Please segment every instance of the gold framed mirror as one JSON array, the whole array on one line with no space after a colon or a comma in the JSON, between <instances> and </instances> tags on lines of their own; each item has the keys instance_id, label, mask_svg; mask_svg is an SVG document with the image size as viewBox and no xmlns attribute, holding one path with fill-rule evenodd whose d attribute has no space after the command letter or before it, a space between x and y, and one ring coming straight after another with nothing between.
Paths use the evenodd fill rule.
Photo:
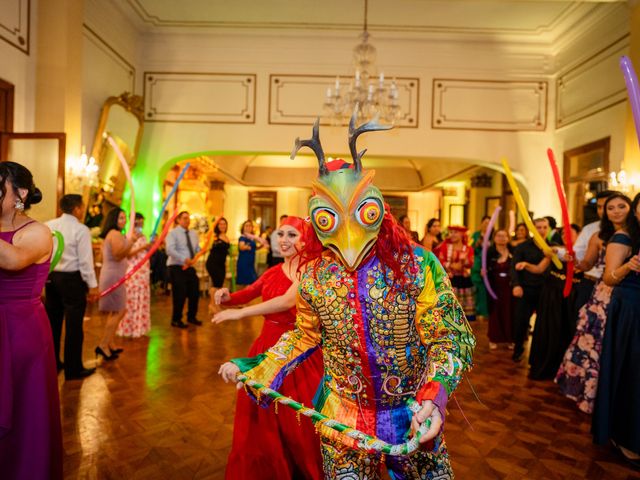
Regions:
<instances>
[{"instance_id":1,"label":"gold framed mirror","mask_svg":"<svg viewBox=\"0 0 640 480\"><path fill-rule=\"evenodd\" d=\"M130 169L134 168L142 139L144 123L143 116L143 97L125 92L118 96L109 97L104 103L96 132L92 150L92 154L99 166L98 175L98 185L90 190L88 201L84 203L89 207L106 202L111 206L120 205L126 182L125 174L114 150L107 141L107 137L111 136L119 146L129 165Z\"/></svg>"}]
</instances>

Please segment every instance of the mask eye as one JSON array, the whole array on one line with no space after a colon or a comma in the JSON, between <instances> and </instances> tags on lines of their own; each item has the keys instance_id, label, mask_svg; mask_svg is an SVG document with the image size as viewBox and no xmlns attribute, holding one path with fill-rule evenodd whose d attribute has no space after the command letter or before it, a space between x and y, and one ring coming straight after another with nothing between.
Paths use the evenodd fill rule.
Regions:
<instances>
[{"instance_id":1,"label":"mask eye","mask_svg":"<svg viewBox=\"0 0 640 480\"><path fill-rule=\"evenodd\" d=\"M337 220L337 214L333 211L327 208L319 208L313 211L312 217L314 224L319 231L326 234L332 232L336 229L338 221Z\"/></svg>"},{"instance_id":2,"label":"mask eye","mask_svg":"<svg viewBox=\"0 0 640 480\"><path fill-rule=\"evenodd\" d=\"M364 226L367 227L375 225L378 221L380 219L382 210L379 202L374 199L365 199L356 210L356 218L359 223Z\"/></svg>"}]
</instances>

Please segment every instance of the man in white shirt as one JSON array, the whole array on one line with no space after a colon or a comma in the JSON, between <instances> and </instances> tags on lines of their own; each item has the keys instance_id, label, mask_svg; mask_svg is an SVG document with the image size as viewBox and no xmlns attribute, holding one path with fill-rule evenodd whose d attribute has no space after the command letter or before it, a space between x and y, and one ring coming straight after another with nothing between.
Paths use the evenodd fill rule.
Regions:
<instances>
[{"instance_id":1,"label":"man in white shirt","mask_svg":"<svg viewBox=\"0 0 640 480\"><path fill-rule=\"evenodd\" d=\"M587 302L595 286L595 282L601 278L603 273L603 268L596 266L583 274L579 284L574 287L575 291L574 302L574 311L578 312L581 307ZM592 236L600 232L600 219L584 226L574 245L574 251L576 263L583 260L587 251L589 242ZM608 197L615 192L607 190L596 194L597 213L599 218L602 218L605 203Z\"/></svg>"},{"instance_id":2,"label":"man in white shirt","mask_svg":"<svg viewBox=\"0 0 640 480\"><path fill-rule=\"evenodd\" d=\"M197 315L199 295L199 281L192 262L193 258L200 249L198 235L194 230L189 229L190 223L190 216L188 211L182 211L176 218L176 227L167 235L165 243L168 257L167 261L172 289L172 296L173 304L171 325L178 328L188 328L182 320L182 315L185 301L188 297L187 322L197 326L203 325L201 321L197 319Z\"/></svg>"},{"instance_id":3,"label":"man in white shirt","mask_svg":"<svg viewBox=\"0 0 640 480\"><path fill-rule=\"evenodd\" d=\"M62 197L60 207L63 212L61 216L45 223L51 230L60 232L64 240L64 249L61 259L49 276L45 286L46 301L45 305L52 329L58 370L64 368L66 380L80 379L92 374L96 369L86 369L82 363L83 321L87 303L87 297L92 301L98 300L97 282L94 267L90 230L81 221L84 211L82 195L69 194ZM64 365L60 360L60 342L63 319L66 319L66 328L64 352Z\"/></svg>"}]
</instances>

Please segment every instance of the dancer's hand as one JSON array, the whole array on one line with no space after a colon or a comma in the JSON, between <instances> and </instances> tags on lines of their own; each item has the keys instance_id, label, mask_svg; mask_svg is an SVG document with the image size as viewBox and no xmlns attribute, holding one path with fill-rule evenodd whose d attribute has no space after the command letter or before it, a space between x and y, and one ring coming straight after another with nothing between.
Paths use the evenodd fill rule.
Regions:
<instances>
[{"instance_id":1,"label":"dancer's hand","mask_svg":"<svg viewBox=\"0 0 640 480\"><path fill-rule=\"evenodd\" d=\"M216 313L213 317L211 321L212 323L217 324L227 321L240 320L242 317L239 309L229 309Z\"/></svg>"},{"instance_id":2,"label":"dancer's hand","mask_svg":"<svg viewBox=\"0 0 640 480\"><path fill-rule=\"evenodd\" d=\"M218 373L226 383L232 382L236 381L237 374L241 372L238 366L231 362L225 362L219 369ZM237 382L236 387L238 389L242 388L242 382Z\"/></svg>"},{"instance_id":3,"label":"dancer's hand","mask_svg":"<svg viewBox=\"0 0 640 480\"><path fill-rule=\"evenodd\" d=\"M216 305L219 305L226 302L230 300L231 298L229 291L227 288L222 288L218 290L217 290L214 295L214 301Z\"/></svg>"},{"instance_id":4,"label":"dancer's hand","mask_svg":"<svg viewBox=\"0 0 640 480\"><path fill-rule=\"evenodd\" d=\"M526 269L526 268L528 264L527 262L517 262L515 268L518 272L519 271Z\"/></svg>"},{"instance_id":5,"label":"dancer's hand","mask_svg":"<svg viewBox=\"0 0 640 480\"><path fill-rule=\"evenodd\" d=\"M422 444L434 439L438 434L442 427L443 421L439 410L431 400L427 400L422 402L422 409L413 415L411 426L412 432L415 433L422 424L430 417L431 423L430 427L426 433L420 438L419 443Z\"/></svg>"},{"instance_id":6,"label":"dancer's hand","mask_svg":"<svg viewBox=\"0 0 640 480\"><path fill-rule=\"evenodd\" d=\"M522 298L524 293L523 288L520 286L515 286L512 291L512 295L517 298Z\"/></svg>"}]
</instances>

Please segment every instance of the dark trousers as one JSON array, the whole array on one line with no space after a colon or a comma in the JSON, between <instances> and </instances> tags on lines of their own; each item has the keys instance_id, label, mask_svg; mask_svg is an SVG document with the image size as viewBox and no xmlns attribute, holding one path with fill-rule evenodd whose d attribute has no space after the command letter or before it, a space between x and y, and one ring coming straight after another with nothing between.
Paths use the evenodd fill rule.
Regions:
<instances>
[{"instance_id":1,"label":"dark trousers","mask_svg":"<svg viewBox=\"0 0 640 480\"><path fill-rule=\"evenodd\" d=\"M87 303L87 293L88 289L79 272L51 272L45 285L45 291L46 297L45 306L51 325L54 343L56 359L60 362L60 344L63 320L66 321L66 329L64 351L64 370L67 375L73 375L81 371L84 367L82 362L83 330L83 320Z\"/></svg>"},{"instance_id":2,"label":"dark trousers","mask_svg":"<svg viewBox=\"0 0 640 480\"><path fill-rule=\"evenodd\" d=\"M513 333L515 346L514 351L514 355L521 354L524 350L524 344L528 338L529 324L532 314L537 310L540 296L541 287L531 287L523 286L523 296L520 298L515 298L513 322Z\"/></svg>"},{"instance_id":3,"label":"dark trousers","mask_svg":"<svg viewBox=\"0 0 640 480\"><path fill-rule=\"evenodd\" d=\"M187 317L188 321L196 320L197 314L199 295L199 281L195 269L191 267L185 270L180 266L168 266L170 279L172 286L172 298L173 302L172 323L176 323L181 321L185 301L188 297L188 304Z\"/></svg>"}]
</instances>

